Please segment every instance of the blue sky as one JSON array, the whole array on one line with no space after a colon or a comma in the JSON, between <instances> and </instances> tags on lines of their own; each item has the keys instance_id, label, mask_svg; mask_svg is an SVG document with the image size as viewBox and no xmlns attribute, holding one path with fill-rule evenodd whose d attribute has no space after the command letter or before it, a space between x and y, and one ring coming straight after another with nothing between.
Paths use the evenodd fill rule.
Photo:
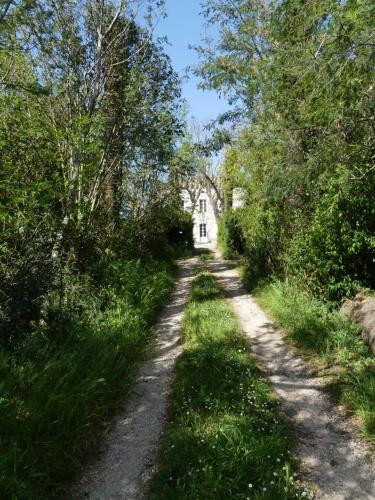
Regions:
<instances>
[{"instance_id":1,"label":"blue sky","mask_svg":"<svg viewBox=\"0 0 375 500\"><path fill-rule=\"evenodd\" d=\"M195 45L199 44L201 37L205 32L205 18L199 13L203 10L200 5L201 0L166 0L167 18L159 21L155 31L155 36L159 37L163 36L167 36L170 44L165 46L166 52L170 55L174 69L178 72L181 77L184 76L186 66L193 65L198 61L195 51L189 48L189 44ZM183 97L186 99L189 107L189 115L195 117L202 123L214 118L228 107L223 99L220 100L216 92L204 91L197 88L198 79L191 75L188 81L183 81L182 86Z\"/></svg>"}]
</instances>

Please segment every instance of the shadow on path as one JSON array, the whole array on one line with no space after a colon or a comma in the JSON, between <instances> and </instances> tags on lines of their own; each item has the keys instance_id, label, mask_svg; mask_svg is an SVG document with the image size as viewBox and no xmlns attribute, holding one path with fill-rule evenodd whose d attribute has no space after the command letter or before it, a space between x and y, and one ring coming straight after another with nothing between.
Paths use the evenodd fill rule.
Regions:
<instances>
[{"instance_id":1,"label":"shadow on path","mask_svg":"<svg viewBox=\"0 0 375 500\"><path fill-rule=\"evenodd\" d=\"M156 326L156 341L152 358L141 365L129 399L125 403L123 413L117 416L113 427L104 440L100 458L89 467L82 478L78 489L77 498L88 498L92 500L142 500L144 487L151 475L165 418L173 368L176 360L181 351L180 343L181 323L197 263L197 258L179 262L179 271L176 285L167 305L163 308Z\"/></svg>"},{"instance_id":2,"label":"shadow on path","mask_svg":"<svg viewBox=\"0 0 375 500\"><path fill-rule=\"evenodd\" d=\"M222 285L233 308L239 319L242 329L250 340L253 351L261 366L268 372L270 380L281 403L281 409L288 418L292 419L296 427L299 440L298 454L302 461L307 479L315 484L317 488L316 498L331 500L375 500L375 458L369 453L368 446L358 438L356 430L322 390L326 386L322 380L312 375L305 365L303 359L284 340L282 333L278 331L242 285L236 270L236 263L223 260L217 252L214 259L205 263Z\"/></svg>"}]
</instances>

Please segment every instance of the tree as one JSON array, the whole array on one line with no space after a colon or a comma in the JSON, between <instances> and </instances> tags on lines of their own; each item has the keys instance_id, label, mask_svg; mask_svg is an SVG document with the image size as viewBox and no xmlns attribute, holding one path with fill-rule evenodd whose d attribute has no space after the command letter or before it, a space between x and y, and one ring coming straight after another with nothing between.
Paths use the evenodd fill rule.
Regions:
<instances>
[{"instance_id":1,"label":"tree","mask_svg":"<svg viewBox=\"0 0 375 500\"><path fill-rule=\"evenodd\" d=\"M180 178L180 186L188 193L191 204L191 212L193 213L195 209L201 193L205 191L208 197L213 210L216 221L218 221L223 209L224 201L220 177L216 171L213 163L213 159L208 156L208 151L207 144L210 140L210 136L207 129L196 120L193 120L185 133L184 139L180 145L174 161L179 166Z\"/></svg>"},{"instance_id":2,"label":"tree","mask_svg":"<svg viewBox=\"0 0 375 500\"><path fill-rule=\"evenodd\" d=\"M51 290L58 288L62 305L71 273L89 272L104 259L111 248L138 255L140 247L146 256L149 251L147 245L129 237L141 219L149 226L143 228L150 241L169 230L154 224L159 212L166 221L166 213L175 209L169 198L175 199L168 181L170 161L180 126L178 117L180 92L178 79L160 43L152 41L152 27L140 26L136 21L142 2L81 1L45 0L41 2L9 2L0 13L3 29L0 38L3 47L5 76L0 86L1 171L0 190L1 197L0 214L3 232L0 253L0 270L3 287L0 314L11 330L12 322L24 330L29 323L40 318L41 304Z\"/></svg>"},{"instance_id":3,"label":"tree","mask_svg":"<svg viewBox=\"0 0 375 500\"><path fill-rule=\"evenodd\" d=\"M214 25L219 33L218 37L206 38L206 44L195 47L202 63L194 68L195 74L201 78L201 88L214 89L228 99L229 103L238 105L234 112L226 115L230 117L237 117L249 112L253 109L261 92L263 83L264 70L270 50L269 33L267 26L270 14L267 2L256 0L241 0L237 2L230 0L209 0L205 2L203 12L207 20L207 25Z\"/></svg>"},{"instance_id":4,"label":"tree","mask_svg":"<svg viewBox=\"0 0 375 500\"><path fill-rule=\"evenodd\" d=\"M241 213L241 227L247 241L245 251L264 273L290 273L318 293L334 299L350 293L359 285L375 286L369 271L374 254L373 234L374 224L373 203L368 194L374 188L374 108L372 104L374 92L372 77L374 32L372 19L373 9L371 2L342 2L334 0L307 2L296 0L268 3L250 1L210 0L206 2L207 23L216 23L219 28L218 41L198 49L203 61L195 70L203 79L202 85L230 95L231 100L240 107L242 121L232 145L242 187L246 189L248 204Z\"/></svg>"}]
</instances>

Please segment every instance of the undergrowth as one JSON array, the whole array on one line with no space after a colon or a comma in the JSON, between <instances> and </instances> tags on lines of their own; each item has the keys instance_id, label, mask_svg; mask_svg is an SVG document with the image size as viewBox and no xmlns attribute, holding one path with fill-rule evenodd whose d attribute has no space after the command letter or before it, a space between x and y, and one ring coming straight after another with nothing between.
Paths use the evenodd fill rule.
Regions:
<instances>
[{"instance_id":1,"label":"undergrowth","mask_svg":"<svg viewBox=\"0 0 375 500\"><path fill-rule=\"evenodd\" d=\"M172 286L171 270L165 263L155 262L145 265L139 262L120 262L110 270L109 283L98 290L88 284L76 292L80 297L80 304L76 309L68 308L59 314L54 303L49 304L49 320L38 326L13 350L1 349L0 354L0 451L0 495L2 499L49 499L59 497L66 492L68 481L79 469L80 465L96 441L98 434L125 393L131 379L133 366L144 354L150 332L150 326L157 309L165 299Z\"/></svg>"},{"instance_id":2,"label":"undergrowth","mask_svg":"<svg viewBox=\"0 0 375 500\"><path fill-rule=\"evenodd\" d=\"M335 397L342 404L354 415L360 418L363 435L375 445L375 359L369 348L360 335L359 328L341 317L337 311L330 310L328 305L301 291L297 286L280 281L276 281L269 284L259 286L253 292L261 306L265 308L278 326L282 328L290 339L307 355L321 366L329 368L332 376L331 388Z\"/></svg>"},{"instance_id":3,"label":"undergrowth","mask_svg":"<svg viewBox=\"0 0 375 500\"><path fill-rule=\"evenodd\" d=\"M297 464L290 451L293 440L290 427L279 416L277 403L269 386L251 356L249 346L240 329L236 319L214 277L205 270L201 270L194 282L189 304L185 314L183 328L184 350L176 365L176 378L171 399L170 421L160 455L159 465L151 483L150 496L151 500L200 499L285 499L305 497L309 495L298 482Z\"/></svg>"}]
</instances>

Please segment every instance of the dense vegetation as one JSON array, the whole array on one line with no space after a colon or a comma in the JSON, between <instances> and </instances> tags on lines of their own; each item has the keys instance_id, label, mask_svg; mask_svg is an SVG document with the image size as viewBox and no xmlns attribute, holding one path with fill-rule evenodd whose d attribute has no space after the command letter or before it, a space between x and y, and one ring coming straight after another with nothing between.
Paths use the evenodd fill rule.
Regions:
<instances>
[{"instance_id":1,"label":"dense vegetation","mask_svg":"<svg viewBox=\"0 0 375 500\"><path fill-rule=\"evenodd\" d=\"M179 82L160 41L153 41L152 29L163 2L150 0L6 0L0 3L0 411L0 490L4 498L52 498L60 494L94 442L97 430L114 408L116 398L130 380L133 364L142 357L153 316L171 288L172 257L191 248L191 218L182 212L179 192L182 174L196 170L225 213L221 223L221 243L226 255L244 255L246 282L252 287L264 280L280 280L257 291L260 298L300 346L345 369L338 385L343 398L365 419L368 435L374 436L374 364L355 332L331 311L342 298L363 287L375 288L375 189L374 4L369 0L287 0L270 2L258 0L206 0L205 16L219 28L219 36L197 49L202 59L196 71L202 78L202 87L217 89L234 107L217 121L235 120L235 132L226 147L222 173L224 198L204 156L211 148L220 148L229 135L222 130L196 151L187 139L175 150L182 130ZM197 341L210 360L234 363L225 390L239 383L244 374L259 377L250 359L235 352L242 341L234 322L228 322L229 327ZM194 308L218 307L209 314L229 314L221 298L201 303L194 297L186 320L193 322ZM232 209L233 188L241 188L245 203L241 209ZM208 366L201 364L208 391L217 391ZM269 400L268 388L255 382L261 401ZM290 312L298 309L300 322L290 323ZM201 395L192 391L191 398L201 405ZM239 413L244 396L240 393L235 410ZM179 390L186 369L181 361ZM195 358L187 342L186 358ZM218 456L207 453L207 466ZM238 486L245 484L238 467ZM184 402L176 391L176 401Z\"/></svg>"},{"instance_id":2,"label":"dense vegetation","mask_svg":"<svg viewBox=\"0 0 375 500\"><path fill-rule=\"evenodd\" d=\"M237 132L226 152L223 173L228 193L233 185L245 189L246 206L234 215L228 213L224 232L235 244L248 257L255 280L273 273L295 278L313 293L333 302L352 294L357 287L375 287L375 207L373 196L375 185L374 155L375 151L374 64L374 3L368 0L357 1L325 0L310 1L286 0L280 2L208 0L206 12L208 21L219 26L220 36L210 47L199 48L203 64L196 70L203 78L203 86L216 89L230 98L235 107L226 117L237 119Z\"/></svg>"},{"instance_id":3,"label":"dense vegetation","mask_svg":"<svg viewBox=\"0 0 375 500\"><path fill-rule=\"evenodd\" d=\"M132 366L142 355L153 316L172 286L170 263L178 248L184 252L191 244L191 220L181 210L176 177L179 172L173 159L176 139L181 132L179 81L161 44L153 41L151 30L160 2L142 2L149 23L137 24L139 2L56 0L13 0L0 3L0 316L0 489L2 498L52 498L58 495L94 441L99 425L110 413L120 392L129 381Z\"/></svg>"},{"instance_id":4,"label":"dense vegetation","mask_svg":"<svg viewBox=\"0 0 375 500\"><path fill-rule=\"evenodd\" d=\"M154 262L145 265L136 260L114 264L107 283L94 290L87 284L77 284L75 297L70 296L71 308L64 307L64 317L46 321L44 325L29 331L24 340L11 349L2 349L0 355L1 393L1 411L0 418L1 440L0 477L2 498L37 499L58 497L69 485L67 480L80 472L80 465L99 437L98 431L104 430L112 413L127 392L132 378L132 369L145 353L146 339L150 337L150 324L156 309L166 297L174 281L166 265Z\"/></svg>"},{"instance_id":5,"label":"dense vegetation","mask_svg":"<svg viewBox=\"0 0 375 500\"><path fill-rule=\"evenodd\" d=\"M195 278L189 304L185 313L183 333L184 351L177 363L175 384L171 400L170 421L160 455L160 463L151 485L150 499L229 498L275 499L309 498L310 496L298 479L297 464L291 452L292 436L290 426L280 418L276 401L269 386L251 356L248 343L240 329L238 323L214 277L206 269L201 269Z\"/></svg>"}]
</instances>

